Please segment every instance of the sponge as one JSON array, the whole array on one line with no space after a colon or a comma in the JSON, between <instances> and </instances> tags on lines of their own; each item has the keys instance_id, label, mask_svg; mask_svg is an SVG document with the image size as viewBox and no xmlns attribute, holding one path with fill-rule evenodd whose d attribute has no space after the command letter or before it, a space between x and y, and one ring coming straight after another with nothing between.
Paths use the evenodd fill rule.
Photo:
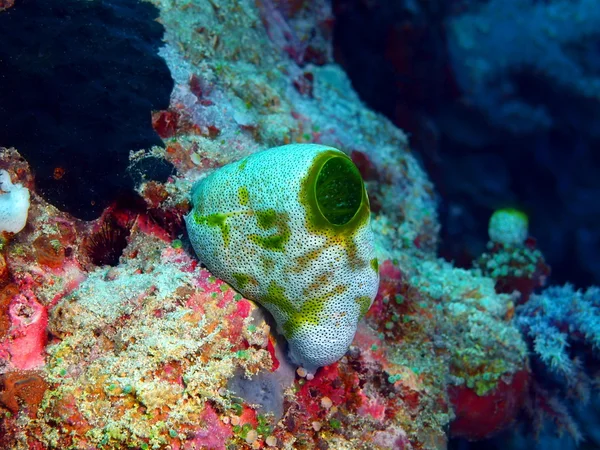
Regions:
<instances>
[{"instance_id":1,"label":"sponge","mask_svg":"<svg viewBox=\"0 0 600 450\"><path fill-rule=\"evenodd\" d=\"M9 173L4 170L0 170L0 189L4 192L0 192L0 232L8 232L17 233L23 229L26 223L28 214L30 196L28 189L19 184L12 185Z\"/></svg>"},{"instance_id":2,"label":"sponge","mask_svg":"<svg viewBox=\"0 0 600 450\"><path fill-rule=\"evenodd\" d=\"M344 355L354 336L358 320L369 308L378 290L378 269L373 250L369 203L363 181L358 170L347 155L335 148L313 144L295 144L265 150L223 167L197 183L192 190L193 211L186 217L189 238L199 258L213 274L226 281L246 297L258 302L270 311L288 342L292 361L303 366L309 372L336 361Z\"/></svg>"}]
</instances>

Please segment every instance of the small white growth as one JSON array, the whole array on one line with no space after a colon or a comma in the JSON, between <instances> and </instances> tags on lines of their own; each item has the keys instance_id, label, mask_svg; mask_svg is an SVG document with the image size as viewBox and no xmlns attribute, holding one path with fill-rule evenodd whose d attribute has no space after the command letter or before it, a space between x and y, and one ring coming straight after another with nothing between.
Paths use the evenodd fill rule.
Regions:
<instances>
[{"instance_id":1,"label":"small white growth","mask_svg":"<svg viewBox=\"0 0 600 450\"><path fill-rule=\"evenodd\" d=\"M0 170L0 188L3 192L0 193L0 232L8 232L17 233L24 228L27 220L30 194L28 189L19 184L12 184L9 173L4 170Z\"/></svg>"},{"instance_id":2,"label":"small white growth","mask_svg":"<svg viewBox=\"0 0 600 450\"><path fill-rule=\"evenodd\" d=\"M488 231L491 241L508 246L519 246L523 245L528 236L528 218L526 214L517 210L508 208L498 210L494 212L490 219Z\"/></svg>"}]
</instances>

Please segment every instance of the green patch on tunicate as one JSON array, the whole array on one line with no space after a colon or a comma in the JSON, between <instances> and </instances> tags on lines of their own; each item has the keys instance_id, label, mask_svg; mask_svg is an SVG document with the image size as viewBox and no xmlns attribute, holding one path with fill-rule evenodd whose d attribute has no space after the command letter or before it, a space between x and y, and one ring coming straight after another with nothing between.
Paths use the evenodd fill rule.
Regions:
<instances>
[{"instance_id":1,"label":"green patch on tunicate","mask_svg":"<svg viewBox=\"0 0 600 450\"><path fill-rule=\"evenodd\" d=\"M356 232L368 223L370 212L369 203L362 179L358 170L349 157L341 152L332 149L323 152L316 156L307 174L302 180L299 201L304 206L307 229L312 233L324 235L328 240L328 244L337 244L342 246L346 251L349 263L352 268L358 268L366 266L370 262L361 260L358 256L358 250L353 238Z\"/></svg>"},{"instance_id":2,"label":"green patch on tunicate","mask_svg":"<svg viewBox=\"0 0 600 450\"><path fill-rule=\"evenodd\" d=\"M289 317L297 310L292 303L287 299L285 295L285 291L283 287L275 282L276 281L271 281L268 287L267 291L267 295L261 299L261 303L265 305L272 305L276 307L284 314Z\"/></svg>"},{"instance_id":3,"label":"green patch on tunicate","mask_svg":"<svg viewBox=\"0 0 600 450\"><path fill-rule=\"evenodd\" d=\"M203 216L195 212L193 217L195 222L199 225L206 225L210 227L217 227L220 229L225 247L229 246L230 238L230 228L226 221L228 217L226 214L218 213Z\"/></svg>"},{"instance_id":4,"label":"green patch on tunicate","mask_svg":"<svg viewBox=\"0 0 600 450\"><path fill-rule=\"evenodd\" d=\"M288 323L298 312L296 308L285 295L285 291L283 287L272 280L267 291L267 295L261 299L261 303L267 306L274 306L289 319L285 323L283 327L285 336L289 339L294 331L293 326L297 321L293 321L289 326Z\"/></svg>"},{"instance_id":5,"label":"green patch on tunicate","mask_svg":"<svg viewBox=\"0 0 600 450\"><path fill-rule=\"evenodd\" d=\"M241 171L243 171L246 167L248 161L247 157L246 159L244 159L239 163L238 168Z\"/></svg>"},{"instance_id":6,"label":"green patch on tunicate","mask_svg":"<svg viewBox=\"0 0 600 450\"><path fill-rule=\"evenodd\" d=\"M321 314L328 300L335 295L343 293L347 288L341 285L336 287L331 291L322 296L314 298L308 299L297 309L286 296L283 287L272 280L268 288L267 295L261 299L261 303L267 307L272 306L276 307L279 311L287 317L282 327L284 336L289 339L301 328L306 325L318 325Z\"/></svg>"},{"instance_id":7,"label":"green patch on tunicate","mask_svg":"<svg viewBox=\"0 0 600 450\"><path fill-rule=\"evenodd\" d=\"M359 305L360 311L360 316L361 318L365 316L369 309L371 304L371 298L367 296L362 296L355 299L356 303Z\"/></svg>"},{"instance_id":8,"label":"green patch on tunicate","mask_svg":"<svg viewBox=\"0 0 600 450\"><path fill-rule=\"evenodd\" d=\"M275 267L275 260L269 257L265 256L261 256L261 259L264 269L269 272L273 271Z\"/></svg>"},{"instance_id":9,"label":"green patch on tunicate","mask_svg":"<svg viewBox=\"0 0 600 450\"><path fill-rule=\"evenodd\" d=\"M240 187L238 190L238 195L239 203L244 206L247 206L249 203L249 193L247 188L245 187Z\"/></svg>"},{"instance_id":10,"label":"green patch on tunicate","mask_svg":"<svg viewBox=\"0 0 600 450\"><path fill-rule=\"evenodd\" d=\"M245 289L248 285L249 284L254 281L255 282L251 276L241 273L233 273L232 276L236 282L238 288L241 289Z\"/></svg>"},{"instance_id":11,"label":"green patch on tunicate","mask_svg":"<svg viewBox=\"0 0 600 450\"><path fill-rule=\"evenodd\" d=\"M269 210L255 212L260 229L268 230L275 227L276 233L271 235L265 236L254 234L247 236L250 240L264 249L268 250L281 252L285 250L285 246L290 239L291 233L288 221L288 217L286 213L278 213L272 209L267 209Z\"/></svg>"},{"instance_id":12,"label":"green patch on tunicate","mask_svg":"<svg viewBox=\"0 0 600 450\"><path fill-rule=\"evenodd\" d=\"M303 325L318 325L320 315L325 305L325 302L323 298L313 298L305 301L302 305L300 309L295 311L283 326L284 336L291 338Z\"/></svg>"},{"instance_id":13,"label":"green patch on tunicate","mask_svg":"<svg viewBox=\"0 0 600 450\"><path fill-rule=\"evenodd\" d=\"M278 215L274 209L268 209L263 211L256 211L257 220L259 227L266 230L274 227L278 219Z\"/></svg>"},{"instance_id":14,"label":"green patch on tunicate","mask_svg":"<svg viewBox=\"0 0 600 450\"><path fill-rule=\"evenodd\" d=\"M370 262L371 268L376 272L378 272L379 265L378 263L378 259L376 258L372 258Z\"/></svg>"},{"instance_id":15,"label":"green patch on tunicate","mask_svg":"<svg viewBox=\"0 0 600 450\"><path fill-rule=\"evenodd\" d=\"M280 235L274 235L265 237L258 235L254 234L249 236L249 239L256 244L265 249L275 251L284 251L284 247L290 236Z\"/></svg>"}]
</instances>

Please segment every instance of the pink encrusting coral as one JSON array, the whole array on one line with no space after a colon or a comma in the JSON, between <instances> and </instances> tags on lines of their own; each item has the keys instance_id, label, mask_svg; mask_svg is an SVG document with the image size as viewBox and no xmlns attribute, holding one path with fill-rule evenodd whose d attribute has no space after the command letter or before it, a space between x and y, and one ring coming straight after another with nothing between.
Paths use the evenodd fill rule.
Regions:
<instances>
[{"instance_id":1,"label":"pink encrusting coral","mask_svg":"<svg viewBox=\"0 0 600 450\"><path fill-rule=\"evenodd\" d=\"M227 441L231 438L233 434L231 425L223 423L213 408L208 404L200 417L201 421L205 426L199 430L194 432L193 437L189 440L181 447L177 446L173 448L182 448L186 450L193 450L199 448L204 448L218 450L225 450Z\"/></svg>"},{"instance_id":2,"label":"pink encrusting coral","mask_svg":"<svg viewBox=\"0 0 600 450\"><path fill-rule=\"evenodd\" d=\"M10 355L9 362L14 369L26 370L39 368L44 365L45 348L47 341L47 330L48 316L46 308L38 302L31 290L23 291L14 297L9 308L9 313L11 324L11 328L2 345ZM0 346L0 354L4 353Z\"/></svg>"}]
</instances>

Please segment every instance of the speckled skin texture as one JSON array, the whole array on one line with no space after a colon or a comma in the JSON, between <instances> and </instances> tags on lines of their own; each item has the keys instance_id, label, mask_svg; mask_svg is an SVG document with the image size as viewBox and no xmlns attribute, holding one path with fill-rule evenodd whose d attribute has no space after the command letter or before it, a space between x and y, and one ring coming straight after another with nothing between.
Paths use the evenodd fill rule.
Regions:
<instances>
[{"instance_id":1,"label":"speckled skin texture","mask_svg":"<svg viewBox=\"0 0 600 450\"><path fill-rule=\"evenodd\" d=\"M262 151L222 168L196 184L192 192L193 210L186 218L187 229L193 246L199 258L215 275L231 284L242 294L266 307L273 315L280 331L288 341L292 360L310 371L338 360L344 355L354 336L358 319L366 312L377 292L379 278L372 245L372 234L369 224L369 206L364 187L357 170L345 154L331 147L309 144L294 144ZM315 186L331 187L333 183L339 183L338 187L320 194ZM334 206L327 209L324 202ZM347 170L347 175L339 176Z\"/></svg>"}]
</instances>

